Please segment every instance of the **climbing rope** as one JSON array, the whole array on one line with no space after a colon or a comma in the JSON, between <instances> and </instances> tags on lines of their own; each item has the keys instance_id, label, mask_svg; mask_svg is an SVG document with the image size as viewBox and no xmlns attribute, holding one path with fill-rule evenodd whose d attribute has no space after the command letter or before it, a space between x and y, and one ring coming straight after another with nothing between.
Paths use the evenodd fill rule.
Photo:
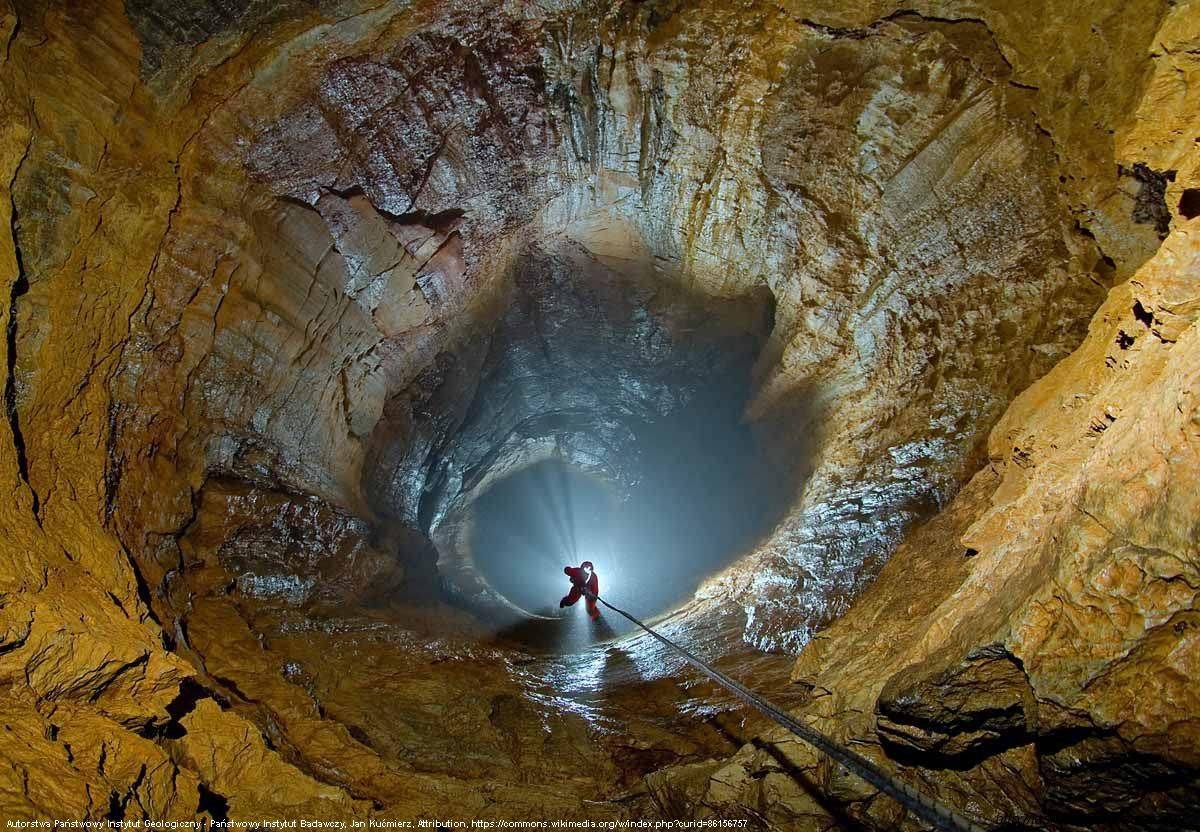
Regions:
<instances>
[{"instance_id":1,"label":"climbing rope","mask_svg":"<svg viewBox=\"0 0 1200 832\"><path fill-rule=\"evenodd\" d=\"M891 797L935 828L949 832L986 832L985 828L886 772L870 760L838 743L821 732L791 716L780 708L709 665L686 649L657 632L632 615L583 588L585 595L624 617L662 643L678 653L706 676L870 784Z\"/></svg>"}]
</instances>

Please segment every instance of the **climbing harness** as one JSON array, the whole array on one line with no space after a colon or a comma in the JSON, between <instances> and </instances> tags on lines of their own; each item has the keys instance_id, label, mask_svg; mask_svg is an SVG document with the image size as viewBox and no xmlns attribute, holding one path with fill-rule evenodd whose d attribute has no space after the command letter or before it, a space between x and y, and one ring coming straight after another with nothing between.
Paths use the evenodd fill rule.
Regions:
<instances>
[{"instance_id":1,"label":"climbing harness","mask_svg":"<svg viewBox=\"0 0 1200 832\"><path fill-rule=\"evenodd\" d=\"M821 732L796 719L775 705L709 665L686 649L660 634L632 615L584 588L583 594L619 614L679 654L706 676L870 784L891 797L935 828L949 832L988 832L985 828L891 775L863 756L841 745Z\"/></svg>"}]
</instances>

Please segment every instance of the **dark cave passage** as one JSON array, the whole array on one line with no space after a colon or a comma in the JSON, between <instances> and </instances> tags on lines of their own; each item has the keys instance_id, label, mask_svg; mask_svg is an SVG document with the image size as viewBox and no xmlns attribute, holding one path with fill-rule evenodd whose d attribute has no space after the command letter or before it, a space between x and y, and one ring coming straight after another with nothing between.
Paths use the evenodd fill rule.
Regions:
<instances>
[{"instance_id":1,"label":"dark cave passage","mask_svg":"<svg viewBox=\"0 0 1200 832\"><path fill-rule=\"evenodd\" d=\"M632 431L638 479L623 488L557 458L536 463L501 478L473 503L470 550L476 569L495 591L534 616L509 628L504 635L529 645L570 651L633 629L625 619L609 614L594 624L588 621L581 603L561 611L557 603L570 587L562 567L587 560L595 563L602 596L650 618L686 600L706 576L735 560L769 530L789 496L784 478L765 459L749 427L740 419L748 385L740 378L717 378L695 394L688 407L641 425Z\"/></svg>"},{"instance_id":2,"label":"dark cave passage","mask_svg":"<svg viewBox=\"0 0 1200 832\"><path fill-rule=\"evenodd\" d=\"M433 439L403 477L387 476L390 483L423 481L420 517L439 546L439 571L454 596L509 639L527 646L567 653L629 630L627 622L607 619L592 625L580 608L560 610L557 603L570 587L562 566L594 561L604 595L650 618L688 599L705 577L734 561L768 533L794 492L794 477L771 459L764 435L743 417L754 388L754 366L771 330L773 298L765 291L734 300L705 298L648 277L637 268L622 272L598 265L585 250L567 247L551 250L533 248L514 273L506 311L479 350L471 385L457 381L451 367L424 409Z\"/></svg>"},{"instance_id":3,"label":"dark cave passage","mask_svg":"<svg viewBox=\"0 0 1200 832\"><path fill-rule=\"evenodd\" d=\"M558 597L565 593L563 567L588 560L604 565L606 571L615 572L614 524L619 514L617 497L602 481L558 461L545 461L508 475L475 502L471 548L477 568L497 592L524 609L547 616L556 615ZM615 577L605 583L615 583Z\"/></svg>"}]
</instances>

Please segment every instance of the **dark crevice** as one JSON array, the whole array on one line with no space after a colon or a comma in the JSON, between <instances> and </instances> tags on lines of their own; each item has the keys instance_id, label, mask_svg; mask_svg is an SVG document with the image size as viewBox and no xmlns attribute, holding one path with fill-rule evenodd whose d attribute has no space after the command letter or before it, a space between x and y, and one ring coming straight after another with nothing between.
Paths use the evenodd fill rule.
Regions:
<instances>
[{"instance_id":1,"label":"dark crevice","mask_svg":"<svg viewBox=\"0 0 1200 832\"><path fill-rule=\"evenodd\" d=\"M145 666L149 662L150 654L147 652L121 665L113 675L106 681L97 685L88 698L87 702L96 702L115 682L119 678L127 672L139 667Z\"/></svg>"},{"instance_id":2,"label":"dark crevice","mask_svg":"<svg viewBox=\"0 0 1200 832\"><path fill-rule=\"evenodd\" d=\"M1139 184L1139 188L1132 213L1132 218L1135 223L1153 225L1160 239L1164 239L1170 231L1171 213L1165 198L1168 183L1175 181L1176 174L1175 170L1157 171L1143 163L1139 162L1128 168L1118 165L1118 175L1134 178Z\"/></svg>"},{"instance_id":3,"label":"dark crevice","mask_svg":"<svg viewBox=\"0 0 1200 832\"><path fill-rule=\"evenodd\" d=\"M152 603L152 597L150 588L145 579L137 558L132 556L126 549L125 554L134 577L137 595L145 609L147 617L155 624L162 627L163 623L155 612Z\"/></svg>"},{"instance_id":4,"label":"dark crevice","mask_svg":"<svg viewBox=\"0 0 1200 832\"><path fill-rule=\"evenodd\" d=\"M344 200L348 200L355 197L366 197L365 191L359 184L353 184L344 188L338 188L331 184L321 186L322 191ZM310 210L315 210L312 204L302 199L285 194L275 196L280 201L306 208ZM372 201L372 207L379 211Z\"/></svg>"},{"instance_id":5,"label":"dark crevice","mask_svg":"<svg viewBox=\"0 0 1200 832\"><path fill-rule=\"evenodd\" d=\"M988 759L1011 749L1030 744L1034 739L1026 732L1019 731L997 734L988 738L975 741L966 751L950 752L934 749L920 749L897 743L881 731L878 736L888 758L906 767L953 771L968 771L978 766Z\"/></svg>"},{"instance_id":6,"label":"dark crevice","mask_svg":"<svg viewBox=\"0 0 1200 832\"><path fill-rule=\"evenodd\" d=\"M1036 739L1036 744L1039 754L1047 756L1058 752L1089 739L1104 738L1115 736L1113 732L1096 726L1086 725L1076 725L1047 732L1039 735Z\"/></svg>"},{"instance_id":7,"label":"dark crevice","mask_svg":"<svg viewBox=\"0 0 1200 832\"><path fill-rule=\"evenodd\" d=\"M225 796L218 793L202 783L198 785L199 799L195 814L206 814L215 822L225 823L229 821L229 801Z\"/></svg>"},{"instance_id":8,"label":"dark crevice","mask_svg":"<svg viewBox=\"0 0 1200 832\"><path fill-rule=\"evenodd\" d=\"M112 591L107 591L105 593L108 597L127 619L129 618L128 613L121 601Z\"/></svg>"},{"instance_id":9,"label":"dark crevice","mask_svg":"<svg viewBox=\"0 0 1200 832\"><path fill-rule=\"evenodd\" d=\"M228 708L228 702L194 678L190 677L180 682L179 693L165 708L169 718L167 722L152 726L143 732L143 736L154 739L178 739L187 735L187 731L181 720L194 711L198 703L205 699L211 699L224 709Z\"/></svg>"},{"instance_id":10,"label":"dark crevice","mask_svg":"<svg viewBox=\"0 0 1200 832\"><path fill-rule=\"evenodd\" d=\"M110 793L108 807L103 819L110 822L119 822L126 819L128 806L131 800L135 798L137 790L143 785L147 772L147 767L144 763L140 768L137 776L128 787L123 795L115 789Z\"/></svg>"},{"instance_id":11,"label":"dark crevice","mask_svg":"<svg viewBox=\"0 0 1200 832\"><path fill-rule=\"evenodd\" d=\"M115 512L122 471L123 457L118 455L118 408L114 405L108 408L107 423L105 469L103 474L104 486L104 518L106 526L110 523Z\"/></svg>"},{"instance_id":12,"label":"dark crevice","mask_svg":"<svg viewBox=\"0 0 1200 832\"><path fill-rule=\"evenodd\" d=\"M1111 286L1114 275L1117 269L1117 265L1114 259L1103 251L1095 235L1091 230L1076 219L1074 223L1075 231L1092 242L1100 262L1095 267L1096 274L1091 276L1092 280L1107 289ZM1065 181L1064 177L1060 177L1060 181Z\"/></svg>"},{"instance_id":13,"label":"dark crevice","mask_svg":"<svg viewBox=\"0 0 1200 832\"><path fill-rule=\"evenodd\" d=\"M214 675L212 678L221 685L225 687L236 696L246 702L250 703L257 704L257 700L245 694L233 680L228 678Z\"/></svg>"},{"instance_id":14,"label":"dark crevice","mask_svg":"<svg viewBox=\"0 0 1200 832\"><path fill-rule=\"evenodd\" d=\"M4 62L7 63L11 56L12 47L21 29L22 22L19 14L14 14L14 23L5 44L4 57Z\"/></svg>"},{"instance_id":15,"label":"dark crevice","mask_svg":"<svg viewBox=\"0 0 1200 832\"><path fill-rule=\"evenodd\" d=\"M1154 317L1153 313L1146 309L1143 305L1140 300L1135 300L1132 309L1133 314L1138 321L1148 328L1152 326L1154 322Z\"/></svg>"},{"instance_id":16,"label":"dark crevice","mask_svg":"<svg viewBox=\"0 0 1200 832\"><path fill-rule=\"evenodd\" d=\"M400 214L394 214L384 209L375 208L380 214L401 225L420 225L438 232L449 234L466 216L465 211L458 208L452 208L437 212L419 211L412 211Z\"/></svg>"},{"instance_id":17,"label":"dark crevice","mask_svg":"<svg viewBox=\"0 0 1200 832\"><path fill-rule=\"evenodd\" d=\"M17 268L17 273L12 283L10 293L7 330L7 370L4 393L5 410L12 435L20 478L29 488L32 498L32 511L40 526L39 511L40 507L39 496L30 483L28 461L25 441L20 422L16 373L18 333L18 312L19 300L28 292L30 287L24 265L22 251L18 237L18 211L14 197L11 203L10 231Z\"/></svg>"},{"instance_id":18,"label":"dark crevice","mask_svg":"<svg viewBox=\"0 0 1200 832\"><path fill-rule=\"evenodd\" d=\"M343 723L349 735L357 742L368 748L374 748L373 742L364 729L357 725L349 723Z\"/></svg>"},{"instance_id":19,"label":"dark crevice","mask_svg":"<svg viewBox=\"0 0 1200 832\"><path fill-rule=\"evenodd\" d=\"M104 816L105 820L110 822L121 821L125 819L125 810L119 794L115 789L110 793L108 809Z\"/></svg>"},{"instance_id":20,"label":"dark crevice","mask_svg":"<svg viewBox=\"0 0 1200 832\"><path fill-rule=\"evenodd\" d=\"M1178 205L1179 213L1186 219L1192 219L1200 215L1200 188L1187 188L1182 193Z\"/></svg>"}]
</instances>

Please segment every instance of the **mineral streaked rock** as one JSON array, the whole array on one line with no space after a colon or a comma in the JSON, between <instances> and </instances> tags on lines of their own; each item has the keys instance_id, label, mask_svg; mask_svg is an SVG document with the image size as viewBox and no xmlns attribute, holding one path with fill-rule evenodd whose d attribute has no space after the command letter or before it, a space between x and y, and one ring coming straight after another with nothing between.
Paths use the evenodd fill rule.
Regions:
<instances>
[{"instance_id":1,"label":"mineral streaked rock","mask_svg":"<svg viewBox=\"0 0 1200 832\"><path fill-rule=\"evenodd\" d=\"M990 435L989 461L941 515L908 538L848 613L816 637L797 661L794 677L813 690L808 718L839 737L861 740L879 758L883 749L910 766L934 766L938 772L907 770L923 787L986 816L1018 818L1033 825L1125 829L1189 824L1197 801L1198 707L1194 679L1200 654L1195 608L1200 566L1194 474L1200 462L1200 297L1194 277L1200 258L1197 223L1174 218L1172 235L1131 280L1114 288L1094 318L1084 345L1018 397ZM1198 170L1186 138L1150 134L1141 141L1155 144L1178 174L1173 190L1192 187ZM832 794L834 771L819 772L823 790ZM879 822L872 804L856 804L864 818ZM695 780L694 768L678 772L681 789ZM761 776L768 768L761 762L746 769ZM744 787L735 802L754 798Z\"/></svg>"},{"instance_id":2,"label":"mineral streaked rock","mask_svg":"<svg viewBox=\"0 0 1200 832\"><path fill-rule=\"evenodd\" d=\"M165 820L193 819L199 799L198 779L193 772L179 766L166 750L153 741L122 729L90 708L60 707L47 714L41 713L34 702L10 695L0 700L5 765L0 773L0 812L6 820L44 820L48 818L98 818L125 810L132 817L140 812Z\"/></svg>"},{"instance_id":3,"label":"mineral streaked rock","mask_svg":"<svg viewBox=\"0 0 1200 832\"><path fill-rule=\"evenodd\" d=\"M218 793L233 795L227 802L229 820L287 819L296 818L328 819L365 818L371 805L365 801L355 801L344 790L314 780L283 760L265 741L252 724L221 710L213 700L202 700L182 722L187 733L180 742L181 758L186 766L198 772L202 780ZM254 788L255 783L269 784L269 788Z\"/></svg>"},{"instance_id":4,"label":"mineral streaked rock","mask_svg":"<svg viewBox=\"0 0 1200 832\"><path fill-rule=\"evenodd\" d=\"M200 593L233 579L242 595L261 598L276 598L296 606L380 605L399 595L405 583L405 555L418 567L429 568L415 534L408 540L390 539L364 521L311 497L282 494L238 483L209 480L201 494L196 515L180 542L189 588Z\"/></svg>"},{"instance_id":5,"label":"mineral streaked rock","mask_svg":"<svg viewBox=\"0 0 1200 832\"><path fill-rule=\"evenodd\" d=\"M296 63L290 87L281 93L273 73L260 70L223 107L252 125L248 146L205 139L221 166L244 162L270 192L318 207L338 193L397 219L451 210L463 215L458 234L467 275L482 298L496 285L497 239L562 232L602 257L633 247L701 293L725 297L768 283L776 298L776 326L755 414L796 457L796 445L796 396L816 397L821 428L816 470L792 516L757 563L721 583L721 592L741 597L750 617L749 638L765 647L797 647L868 579L908 521L929 503L945 499L976 463L983 433L1011 396L1073 347L1112 270L1089 240L1072 229L1052 145L1029 112L1036 96L1008 82L1013 72L985 25L898 15L830 29L759 7L738 16L701 6L676 16L621 8L609 19L567 14L536 26L499 9L487 23L466 23L451 9L417 31L398 24L369 44L336 43L348 56ZM378 369L348 383L349 412L364 420L360 382L394 396L418 374L411 356L447 348L449 328L418 328L380 343ZM241 467L248 444L278 449L274 473L309 488L309 471L288 470L290 412L305 404L275 399L248 435L225 441L220 464ZM393 446L411 436L384 417L378 427L393 447L373 447L400 466L392 478L410 506L427 487L443 488L431 470L411 470ZM331 465L312 468L343 473L318 485L330 496L356 500L352 469L362 452L349 444ZM304 446L300 458L319 460L328 452ZM736 73L715 55L740 54ZM630 227L624 240L611 229Z\"/></svg>"}]
</instances>

